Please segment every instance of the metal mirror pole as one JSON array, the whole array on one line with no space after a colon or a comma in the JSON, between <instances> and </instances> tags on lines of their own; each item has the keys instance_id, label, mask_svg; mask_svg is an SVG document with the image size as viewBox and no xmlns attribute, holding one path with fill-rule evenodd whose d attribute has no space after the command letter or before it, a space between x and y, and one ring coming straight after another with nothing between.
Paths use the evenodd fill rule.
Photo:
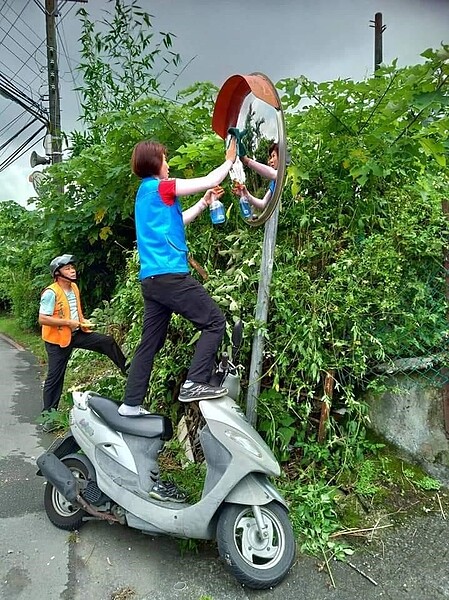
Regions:
<instances>
[{"instance_id":1,"label":"metal mirror pole","mask_svg":"<svg viewBox=\"0 0 449 600\"><path fill-rule=\"evenodd\" d=\"M266 326L268 312L270 288L271 284L274 260L280 203L279 201L271 216L265 224L261 263L261 267L255 316L256 322ZM260 384L262 373L264 342L264 335L259 329L254 335L253 340L247 396L247 400L246 415L250 423L254 426L257 420L257 402L260 391Z\"/></svg>"}]
</instances>

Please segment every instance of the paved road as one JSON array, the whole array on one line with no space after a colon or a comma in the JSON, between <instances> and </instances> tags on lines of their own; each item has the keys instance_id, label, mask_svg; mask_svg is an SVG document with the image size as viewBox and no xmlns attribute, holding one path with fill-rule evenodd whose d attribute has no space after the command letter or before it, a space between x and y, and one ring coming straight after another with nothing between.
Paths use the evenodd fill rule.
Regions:
<instances>
[{"instance_id":1,"label":"paved road","mask_svg":"<svg viewBox=\"0 0 449 600\"><path fill-rule=\"evenodd\" d=\"M214 544L204 545L197 554L181 555L177 541L167 538L153 538L120 526L96 522L87 523L76 537L52 526L46 518L42 505L43 481L35 476L35 459L51 442L53 436L40 434L35 424L41 405L41 392L39 370L34 358L27 352L13 346L0 337L0 596L4 600L182 600L260 600L367 600L381 599L396 600L437 600L449 598L449 521L436 514L416 518L400 529L386 533L381 541L374 542L351 558L351 565L336 562L331 565L333 582L315 558L300 557L286 580L273 590L260 592L242 588L228 573L218 558Z\"/></svg>"}]
</instances>

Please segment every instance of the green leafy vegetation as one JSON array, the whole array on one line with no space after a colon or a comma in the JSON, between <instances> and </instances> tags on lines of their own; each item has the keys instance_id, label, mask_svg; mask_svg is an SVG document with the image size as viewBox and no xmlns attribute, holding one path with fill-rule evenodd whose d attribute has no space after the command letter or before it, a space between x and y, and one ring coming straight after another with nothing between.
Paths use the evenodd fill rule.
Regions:
<instances>
[{"instance_id":1,"label":"green leafy vegetation","mask_svg":"<svg viewBox=\"0 0 449 600\"><path fill-rule=\"evenodd\" d=\"M226 346L234 319L243 319L245 336L240 359L248 374L253 332L263 330L265 344L257 427L282 463L284 477L278 482L290 502L292 518L303 550L341 559L350 549L338 534L351 514L359 520L381 500L401 497L402 492L432 494L439 483L417 473L393 471L380 444L367 437L367 411L362 392L385 385L375 372L379 362L432 355L447 347L447 309L443 255L448 243L448 220L442 208L448 194L449 104L448 95L449 47L424 51L423 63L399 69L395 62L364 81L339 80L317 83L302 77L285 79L277 84L285 112L291 161L282 200L267 326L254 321L263 231L245 227L239 216L236 201L225 181L228 222L214 229L205 214L187 228L191 253L210 273L205 286L227 315ZM32 212L7 203L0 206L0 304L24 327L36 327L39 292L49 282L46 266L54 255L67 251L79 256L81 289L88 313L118 340L131 357L139 341L142 315L132 207L138 182L130 173L129 160L134 143L150 137L167 145L172 176L191 177L204 174L224 160L223 142L210 131L210 119L217 90L209 83L198 83L171 100L166 92L174 86L179 62L171 35L143 36L142 30L152 30L150 15L117 1L115 10L100 33L82 10L82 105L87 134L72 133L73 156L46 170L47 177ZM156 359L146 405L178 421L182 413L175 395L189 363L196 334L191 326L174 316L166 344ZM81 351L71 359L65 390L74 385L120 399L125 381L106 361L86 359ZM169 449L175 467L166 470L181 486L199 478L188 469L182 472L177 451ZM323 401L331 412L319 433ZM324 389L332 380L332 392Z\"/></svg>"}]
</instances>

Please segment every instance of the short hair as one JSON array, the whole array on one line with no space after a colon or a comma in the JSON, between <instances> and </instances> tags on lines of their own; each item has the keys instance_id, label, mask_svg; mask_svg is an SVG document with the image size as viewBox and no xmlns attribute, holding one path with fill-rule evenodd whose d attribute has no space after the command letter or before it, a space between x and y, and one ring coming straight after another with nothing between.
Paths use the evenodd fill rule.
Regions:
<instances>
[{"instance_id":1,"label":"short hair","mask_svg":"<svg viewBox=\"0 0 449 600\"><path fill-rule=\"evenodd\" d=\"M271 156L272 152L276 152L276 153L279 157L279 144L275 142L273 142L270 146L268 152L269 156Z\"/></svg>"},{"instance_id":2,"label":"short hair","mask_svg":"<svg viewBox=\"0 0 449 600\"><path fill-rule=\"evenodd\" d=\"M133 150L131 161L131 169L135 175L141 178L150 177L159 175L162 166L164 154L166 156L166 150L165 146L157 142L151 141L143 141L136 144Z\"/></svg>"}]
</instances>

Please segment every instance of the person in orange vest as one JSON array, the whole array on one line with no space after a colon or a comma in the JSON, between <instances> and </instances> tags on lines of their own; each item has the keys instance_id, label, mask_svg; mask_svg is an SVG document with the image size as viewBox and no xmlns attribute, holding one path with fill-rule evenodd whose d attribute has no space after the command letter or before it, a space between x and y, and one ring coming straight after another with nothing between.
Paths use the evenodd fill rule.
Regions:
<instances>
[{"instance_id":1,"label":"person in orange vest","mask_svg":"<svg viewBox=\"0 0 449 600\"><path fill-rule=\"evenodd\" d=\"M125 356L112 336L90 331L93 324L85 320L82 311L79 289L75 282L77 277L75 256L68 254L64 254L53 259L50 264L50 271L55 281L42 292L39 311L39 323L42 327L42 337L44 341L48 359L48 369L43 391L43 411L57 410L62 392L66 368L73 349L80 348L97 352L108 356L126 377L127 369Z\"/></svg>"}]
</instances>

